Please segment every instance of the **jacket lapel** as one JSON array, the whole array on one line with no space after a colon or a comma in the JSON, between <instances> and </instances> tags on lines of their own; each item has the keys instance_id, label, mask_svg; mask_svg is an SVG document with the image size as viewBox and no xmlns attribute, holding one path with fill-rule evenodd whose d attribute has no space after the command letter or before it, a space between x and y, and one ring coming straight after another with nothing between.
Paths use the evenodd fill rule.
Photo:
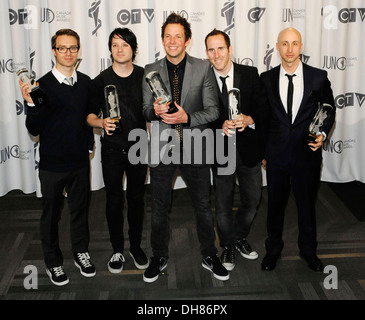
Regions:
<instances>
[{"instance_id":1,"label":"jacket lapel","mask_svg":"<svg viewBox=\"0 0 365 320\"><path fill-rule=\"evenodd\" d=\"M311 95L311 87L310 76L308 72L308 70L305 64L303 62L303 84L304 86L303 91L303 95L301 103L299 108L298 113L296 118L300 118L301 113L303 110L304 106L305 106L309 96Z\"/></svg>"},{"instance_id":2,"label":"jacket lapel","mask_svg":"<svg viewBox=\"0 0 365 320\"><path fill-rule=\"evenodd\" d=\"M182 90L180 100L180 105L183 106L187 95L190 90L190 87L192 83L192 75L194 72L190 57L186 52L187 58L185 67L184 76Z\"/></svg>"},{"instance_id":3,"label":"jacket lapel","mask_svg":"<svg viewBox=\"0 0 365 320\"><path fill-rule=\"evenodd\" d=\"M241 78L239 70L238 70L239 68L236 63L233 63L234 70L233 81L233 87L239 89L240 87L240 80Z\"/></svg>"},{"instance_id":4,"label":"jacket lapel","mask_svg":"<svg viewBox=\"0 0 365 320\"><path fill-rule=\"evenodd\" d=\"M164 59L161 59L160 64L159 66L160 70L158 70L160 74L161 78L164 83L166 87L171 96L171 88L168 73L166 60L166 56Z\"/></svg>"},{"instance_id":5,"label":"jacket lapel","mask_svg":"<svg viewBox=\"0 0 365 320\"><path fill-rule=\"evenodd\" d=\"M296 117L294 123L300 122L301 121L301 117L306 107L308 99L312 94L313 93L312 88L312 83L311 79L310 72L305 64L303 62L303 84L304 86L303 91L303 95L301 103Z\"/></svg>"},{"instance_id":6,"label":"jacket lapel","mask_svg":"<svg viewBox=\"0 0 365 320\"><path fill-rule=\"evenodd\" d=\"M281 106L281 109L284 114L287 115L287 113L284 106L280 96L280 65L273 69L272 75L273 91L274 96L273 98L277 100L279 105Z\"/></svg>"}]
</instances>

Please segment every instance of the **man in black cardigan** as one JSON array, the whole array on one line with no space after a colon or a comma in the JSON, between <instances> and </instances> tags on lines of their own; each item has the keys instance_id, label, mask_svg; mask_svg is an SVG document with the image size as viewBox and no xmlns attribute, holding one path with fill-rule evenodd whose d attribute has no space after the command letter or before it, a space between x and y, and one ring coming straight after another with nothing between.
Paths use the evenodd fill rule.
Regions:
<instances>
[{"instance_id":1,"label":"man in black cardigan","mask_svg":"<svg viewBox=\"0 0 365 320\"><path fill-rule=\"evenodd\" d=\"M55 285L59 286L66 285L69 280L63 268L63 256L59 246L58 222L60 218L64 190L66 191L70 210L70 227L72 250L74 254L74 262L84 277L93 277L96 273L95 266L91 263L88 251L89 238L88 217L88 200L90 188L89 173L89 152L93 145L92 129L86 125L86 113L88 90L90 79L86 74L76 71L75 66L80 46L80 40L78 35L75 31L68 29L61 29L51 38L52 50L56 60L56 64L52 70L39 79L39 87L45 92L47 99L40 105L35 105L30 95L29 84L19 81L23 97L28 107L26 126L30 134L34 136L39 135L40 150L39 176L41 187L43 211L40 224L41 239L47 274Z\"/></svg>"}]
</instances>

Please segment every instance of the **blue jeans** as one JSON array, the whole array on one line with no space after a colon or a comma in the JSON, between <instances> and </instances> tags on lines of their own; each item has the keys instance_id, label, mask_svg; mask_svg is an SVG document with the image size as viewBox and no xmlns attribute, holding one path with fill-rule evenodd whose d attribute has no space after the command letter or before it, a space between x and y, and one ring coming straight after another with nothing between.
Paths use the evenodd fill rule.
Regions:
<instances>
[{"instance_id":1,"label":"blue jeans","mask_svg":"<svg viewBox=\"0 0 365 320\"><path fill-rule=\"evenodd\" d=\"M176 169L179 168L187 185L193 204L195 212L197 232L200 245L200 251L203 257L215 255L217 250L214 244L215 237L213 221L213 217L210 204L210 169L208 165L176 165L172 164L168 165L160 164L156 167L150 168L152 204L151 235L151 243L154 256L159 257L163 256L168 258L169 230L168 214L171 202L172 186L172 182Z\"/></svg>"},{"instance_id":2,"label":"blue jeans","mask_svg":"<svg viewBox=\"0 0 365 320\"><path fill-rule=\"evenodd\" d=\"M261 199L262 185L262 179L261 162L253 167L248 167L243 164L237 152L236 172L231 175L217 175L213 168L213 178L215 194L216 210L217 228L221 247L232 246L236 240L244 238L248 236L252 222L254 218ZM235 218L232 210L234 189L237 176L239 184L240 204L236 213Z\"/></svg>"},{"instance_id":3,"label":"blue jeans","mask_svg":"<svg viewBox=\"0 0 365 320\"><path fill-rule=\"evenodd\" d=\"M129 227L128 231L131 249L140 247L143 226L144 208L144 202L145 184L147 169L147 165L138 164L133 166L129 161L127 152L119 148L115 148L107 146L102 146L102 150L101 154L103 175L106 193L106 215L112 247L114 251L123 253L124 247L124 236L123 232L124 222L123 212L124 204L124 193L123 188L124 174L126 174L127 180L126 197L128 205L127 217Z\"/></svg>"}]
</instances>

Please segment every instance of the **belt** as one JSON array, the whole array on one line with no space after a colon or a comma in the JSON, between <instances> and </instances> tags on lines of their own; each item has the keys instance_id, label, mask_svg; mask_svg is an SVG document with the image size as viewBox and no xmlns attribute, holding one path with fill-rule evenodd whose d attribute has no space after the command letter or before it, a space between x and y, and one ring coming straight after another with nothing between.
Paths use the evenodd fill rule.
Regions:
<instances>
[{"instance_id":1,"label":"belt","mask_svg":"<svg viewBox=\"0 0 365 320\"><path fill-rule=\"evenodd\" d=\"M108 148L113 149L119 152L122 152L124 154L128 154L129 150L129 148L125 148L117 146L113 145L115 146L108 145L104 145L105 148Z\"/></svg>"}]
</instances>

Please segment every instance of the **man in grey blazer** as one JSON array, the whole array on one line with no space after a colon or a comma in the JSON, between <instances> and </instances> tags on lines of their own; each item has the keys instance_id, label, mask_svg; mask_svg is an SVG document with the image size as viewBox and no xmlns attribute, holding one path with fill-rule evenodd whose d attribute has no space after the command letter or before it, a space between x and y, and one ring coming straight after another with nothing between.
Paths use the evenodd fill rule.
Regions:
<instances>
[{"instance_id":1,"label":"man in grey blazer","mask_svg":"<svg viewBox=\"0 0 365 320\"><path fill-rule=\"evenodd\" d=\"M186 52L186 47L190 44L191 34L190 25L186 19L172 12L166 20L162 27L161 35L166 57L151 64L145 65L145 75L152 71L157 71L160 75L174 101L168 105L167 103L160 104L161 99L155 99L147 83L143 83L143 110L146 121L151 122L151 135L150 174L152 202L151 233L151 242L153 254L150 265L144 273L143 278L144 282L153 282L157 280L161 272L167 267L169 235L168 212L170 206L173 180L176 170L180 170L187 185L190 193L195 211L198 237L200 242L200 250L203 258L202 266L212 272L214 277L220 280L229 280L229 274L219 260L214 242L215 238L213 219L210 203L210 169L208 161L204 155L209 144L202 143L203 139L199 139L194 135L190 137L191 129L198 135L213 132L206 127L208 123L217 119L219 115L218 96L217 85L208 62L189 56ZM183 129L183 137L181 142L180 136L176 136L178 129L176 125ZM152 144L157 140L157 147ZM175 85L176 73L178 78Z\"/></svg>"}]
</instances>

